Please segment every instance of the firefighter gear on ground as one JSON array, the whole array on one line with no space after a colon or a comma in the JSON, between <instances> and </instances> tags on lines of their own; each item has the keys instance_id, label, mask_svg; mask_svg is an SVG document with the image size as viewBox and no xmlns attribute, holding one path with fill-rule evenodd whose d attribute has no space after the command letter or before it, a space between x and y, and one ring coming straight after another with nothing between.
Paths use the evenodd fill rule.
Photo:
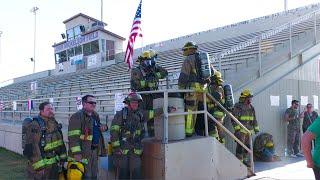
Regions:
<instances>
[{"instance_id":1,"label":"firefighter gear on ground","mask_svg":"<svg viewBox=\"0 0 320 180\"><path fill-rule=\"evenodd\" d=\"M240 98L244 98L242 102L236 103L234 109L233 114L250 132L250 134L258 133L259 131L259 127L256 118L254 107L250 104L245 104L246 99L252 97L252 95L249 90L244 90L241 94ZM233 121L232 122L235 132L235 136L248 147L250 143L249 134L237 124ZM250 166L250 158L249 154L241 145L237 144L236 152L236 156L248 166Z\"/></svg>"},{"instance_id":2,"label":"firefighter gear on ground","mask_svg":"<svg viewBox=\"0 0 320 180\"><path fill-rule=\"evenodd\" d=\"M100 126L100 120L99 115L95 112L90 116L82 109L72 115L69 121L68 133L69 145L69 156L68 160L72 162L76 162L75 156L80 155L82 159L79 161L84 165L85 169L84 174L85 178L96 178L98 169L98 154L105 156L107 152L102 134L99 128L99 139L98 144L93 144L94 134L94 125Z\"/></svg>"},{"instance_id":3,"label":"firefighter gear on ground","mask_svg":"<svg viewBox=\"0 0 320 180\"><path fill-rule=\"evenodd\" d=\"M68 162L67 169L68 169L67 172L67 179L70 180L82 180L83 178L84 173L85 169L82 163L78 162Z\"/></svg>"},{"instance_id":4,"label":"firefighter gear on ground","mask_svg":"<svg viewBox=\"0 0 320 180\"><path fill-rule=\"evenodd\" d=\"M224 106L225 102L225 98L224 91L222 85L223 80L220 72L216 70L212 77L208 88L209 92L220 104ZM208 124L209 135L216 138L218 140L223 144L225 144L225 133L223 129L212 121L209 121ZM224 125L224 119L226 115L225 113L218 105L211 101L208 101L208 112L217 120L222 124Z\"/></svg>"},{"instance_id":5,"label":"firefighter gear on ground","mask_svg":"<svg viewBox=\"0 0 320 180\"><path fill-rule=\"evenodd\" d=\"M272 135L267 133L263 133L259 135L255 138L253 149L254 151L254 156L257 160L270 162L273 161L279 160L279 158L276 154L275 156L275 149Z\"/></svg>"},{"instance_id":6,"label":"firefighter gear on ground","mask_svg":"<svg viewBox=\"0 0 320 180\"><path fill-rule=\"evenodd\" d=\"M55 119L56 118L46 118L39 115L39 116L33 118L25 129L28 131L26 133L24 155L27 156L28 160L27 170L28 178L35 179L58 179L60 166L66 161L67 157L66 152L66 148L63 140L63 136L61 131L61 127Z\"/></svg>"},{"instance_id":7,"label":"firefighter gear on ground","mask_svg":"<svg viewBox=\"0 0 320 180\"><path fill-rule=\"evenodd\" d=\"M141 179L141 156L143 152L143 149L141 141L144 136L144 123L147 119L140 109L132 110L126 107L117 112L112 122L111 131L111 139L113 151L114 161L114 165L117 169L119 179L131 179L129 178L137 179Z\"/></svg>"},{"instance_id":8,"label":"firefighter gear on ground","mask_svg":"<svg viewBox=\"0 0 320 180\"><path fill-rule=\"evenodd\" d=\"M138 61L139 59L140 63L138 67L132 69L131 74L131 90L138 92L143 91L149 91L158 90L159 82L160 79L163 79L167 77L168 73L164 68L156 64L156 61L157 55L153 50L149 50L144 52L143 52L141 56L139 56ZM143 103L141 103L141 109L146 110L153 110L153 99L157 98L158 94L142 94ZM147 123L148 129L148 133L150 137L154 136L154 119L150 119Z\"/></svg>"},{"instance_id":9,"label":"firefighter gear on ground","mask_svg":"<svg viewBox=\"0 0 320 180\"><path fill-rule=\"evenodd\" d=\"M197 56L197 45L193 42L187 42L183 48L183 53L186 57L183 63L181 68L181 72L179 76L178 83L179 89L191 89L197 92L206 92L205 86L207 82L202 78L201 71L201 63ZM189 112L200 110L198 108L198 104L203 102L203 93L185 93L185 99L186 111ZM188 114L186 117L186 127L185 125L186 136L192 136L195 131L195 127L197 116L196 114Z\"/></svg>"}]
</instances>

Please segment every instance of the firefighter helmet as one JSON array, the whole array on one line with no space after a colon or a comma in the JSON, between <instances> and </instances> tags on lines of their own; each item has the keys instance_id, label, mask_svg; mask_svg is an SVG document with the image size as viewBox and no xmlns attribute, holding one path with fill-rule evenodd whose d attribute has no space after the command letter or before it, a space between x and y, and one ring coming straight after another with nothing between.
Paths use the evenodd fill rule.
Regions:
<instances>
[{"instance_id":1,"label":"firefighter helmet","mask_svg":"<svg viewBox=\"0 0 320 180\"><path fill-rule=\"evenodd\" d=\"M198 47L195 42L191 41L188 42L183 46L182 51L183 49L183 54L184 56L188 56L196 53L198 48Z\"/></svg>"},{"instance_id":2,"label":"firefighter helmet","mask_svg":"<svg viewBox=\"0 0 320 180\"><path fill-rule=\"evenodd\" d=\"M123 102L126 104L128 104L132 101L135 101L142 102L143 100L140 94L138 94L134 92L131 93L127 96Z\"/></svg>"},{"instance_id":3,"label":"firefighter helmet","mask_svg":"<svg viewBox=\"0 0 320 180\"><path fill-rule=\"evenodd\" d=\"M215 69L212 77L211 75L211 79L210 79L212 83L217 83L219 85L223 85L221 84L225 81L222 79L222 76L220 72L216 70Z\"/></svg>"},{"instance_id":4,"label":"firefighter helmet","mask_svg":"<svg viewBox=\"0 0 320 180\"><path fill-rule=\"evenodd\" d=\"M82 163L78 162L68 162L67 169L68 169L67 172L67 179L77 180L81 180L83 178L84 170L84 165Z\"/></svg>"},{"instance_id":5,"label":"firefighter helmet","mask_svg":"<svg viewBox=\"0 0 320 180\"><path fill-rule=\"evenodd\" d=\"M184 51L190 49L197 49L198 47L195 42L191 41L188 42L183 46L182 50Z\"/></svg>"},{"instance_id":6,"label":"firefighter helmet","mask_svg":"<svg viewBox=\"0 0 320 180\"><path fill-rule=\"evenodd\" d=\"M241 93L240 98L242 98L253 97L253 96L250 91L249 89L244 89Z\"/></svg>"},{"instance_id":7,"label":"firefighter helmet","mask_svg":"<svg viewBox=\"0 0 320 180\"><path fill-rule=\"evenodd\" d=\"M147 50L145 51L138 57L137 62L146 60L151 59L155 59L157 58L157 54L154 50L150 49L151 50Z\"/></svg>"}]
</instances>

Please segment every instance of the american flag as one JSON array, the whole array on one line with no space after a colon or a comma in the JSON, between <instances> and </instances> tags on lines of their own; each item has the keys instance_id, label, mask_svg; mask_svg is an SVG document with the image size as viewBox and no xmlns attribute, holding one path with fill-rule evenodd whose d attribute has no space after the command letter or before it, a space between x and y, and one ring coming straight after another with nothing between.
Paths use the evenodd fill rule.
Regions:
<instances>
[{"instance_id":1,"label":"american flag","mask_svg":"<svg viewBox=\"0 0 320 180\"><path fill-rule=\"evenodd\" d=\"M128 64L129 69L131 69L133 65L133 58L134 44L137 36L138 36L142 37L141 26L141 10L142 0L141 0L137 9L133 22L130 34L128 40L127 49L126 47L125 57L124 61Z\"/></svg>"}]
</instances>

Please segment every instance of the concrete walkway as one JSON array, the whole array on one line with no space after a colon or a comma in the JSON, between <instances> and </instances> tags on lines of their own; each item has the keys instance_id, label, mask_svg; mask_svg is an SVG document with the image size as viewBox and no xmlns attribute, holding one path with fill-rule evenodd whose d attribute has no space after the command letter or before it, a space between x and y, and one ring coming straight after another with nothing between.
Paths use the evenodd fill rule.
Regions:
<instances>
[{"instance_id":1,"label":"concrete walkway","mask_svg":"<svg viewBox=\"0 0 320 180\"><path fill-rule=\"evenodd\" d=\"M273 162L255 162L255 168L256 176L247 179L254 180L271 180L275 179L276 180L280 179L282 180L286 179L295 180L312 180L314 179L314 175L312 169L306 167L306 162L304 158L295 158L281 157L281 161Z\"/></svg>"}]
</instances>

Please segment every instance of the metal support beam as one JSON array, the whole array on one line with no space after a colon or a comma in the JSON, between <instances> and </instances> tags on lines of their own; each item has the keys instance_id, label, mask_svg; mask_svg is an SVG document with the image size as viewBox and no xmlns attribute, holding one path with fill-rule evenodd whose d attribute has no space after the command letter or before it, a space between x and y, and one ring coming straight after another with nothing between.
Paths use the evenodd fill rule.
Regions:
<instances>
[{"instance_id":1,"label":"metal support beam","mask_svg":"<svg viewBox=\"0 0 320 180\"><path fill-rule=\"evenodd\" d=\"M208 115L207 106L207 100L206 93L203 93L203 97L204 109L204 119L205 123L204 121L205 127L205 136L209 137L207 136L209 136L208 129L208 118L207 113Z\"/></svg>"},{"instance_id":2,"label":"metal support beam","mask_svg":"<svg viewBox=\"0 0 320 180\"><path fill-rule=\"evenodd\" d=\"M163 144L167 144L168 142L168 116L169 118L168 113L168 91L164 91L164 103L163 110L164 114L163 125L163 141L162 139Z\"/></svg>"}]
</instances>

